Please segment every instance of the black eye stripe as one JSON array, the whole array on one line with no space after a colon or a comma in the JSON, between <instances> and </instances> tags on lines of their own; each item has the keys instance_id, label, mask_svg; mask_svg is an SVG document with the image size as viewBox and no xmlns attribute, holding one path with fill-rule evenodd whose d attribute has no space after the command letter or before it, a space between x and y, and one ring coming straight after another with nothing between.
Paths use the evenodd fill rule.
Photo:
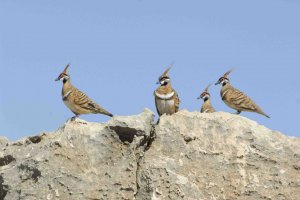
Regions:
<instances>
[{"instance_id":1,"label":"black eye stripe","mask_svg":"<svg viewBox=\"0 0 300 200\"><path fill-rule=\"evenodd\" d=\"M162 81L170 78L168 77L160 77L160 79L158 80Z\"/></svg>"},{"instance_id":2,"label":"black eye stripe","mask_svg":"<svg viewBox=\"0 0 300 200\"><path fill-rule=\"evenodd\" d=\"M69 76L67 74L63 73L62 74L61 72L60 77L67 76Z\"/></svg>"},{"instance_id":3,"label":"black eye stripe","mask_svg":"<svg viewBox=\"0 0 300 200\"><path fill-rule=\"evenodd\" d=\"M222 81L225 80L229 80L229 79L225 77L222 77L218 80Z\"/></svg>"}]
</instances>

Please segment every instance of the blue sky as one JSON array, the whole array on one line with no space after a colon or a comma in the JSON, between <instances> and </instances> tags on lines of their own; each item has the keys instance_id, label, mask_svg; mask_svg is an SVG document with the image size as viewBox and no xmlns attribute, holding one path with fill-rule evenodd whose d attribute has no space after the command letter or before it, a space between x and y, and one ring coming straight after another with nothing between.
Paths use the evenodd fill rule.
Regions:
<instances>
[{"instance_id":1,"label":"blue sky","mask_svg":"<svg viewBox=\"0 0 300 200\"><path fill-rule=\"evenodd\" d=\"M203 102L195 100L208 83L215 82L224 72L233 67L237 69L230 75L232 84L252 97L272 119L252 113L241 114L267 127L292 136L300 136L299 126L300 86L297 79L300 73L300 28L299 24L300 14L300 2L296 0L255 0L249 1L227 0L204 1L198 0L183 1L175 0L134 0L120 1L47 0L43 1L31 0L0 0L0 65L1 69L0 90L0 135L5 136L12 140L31 135L55 130L73 115L65 106L61 99L61 91L62 83L53 82L67 63L71 62L70 72L72 83L109 111L116 115L133 115L141 112L147 107L156 111L152 94L156 87L157 78L171 62L175 63L169 74L182 102L180 108L192 111L199 110ZM221 87L213 86L210 90L214 107L218 110L234 112L221 101L219 93ZM90 121L105 122L110 118L100 115L87 115L80 118Z\"/></svg>"}]
</instances>

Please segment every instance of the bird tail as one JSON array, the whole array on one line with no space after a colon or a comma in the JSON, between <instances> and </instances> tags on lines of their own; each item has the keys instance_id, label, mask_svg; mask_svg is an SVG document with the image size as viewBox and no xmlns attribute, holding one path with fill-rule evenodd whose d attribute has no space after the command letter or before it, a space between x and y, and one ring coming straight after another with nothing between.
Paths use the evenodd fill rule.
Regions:
<instances>
[{"instance_id":1,"label":"bird tail","mask_svg":"<svg viewBox=\"0 0 300 200\"><path fill-rule=\"evenodd\" d=\"M109 113L107 115L111 117L113 117L113 114Z\"/></svg>"},{"instance_id":2,"label":"bird tail","mask_svg":"<svg viewBox=\"0 0 300 200\"><path fill-rule=\"evenodd\" d=\"M265 116L265 117L270 118L271 118L271 117L262 111L259 111L258 113Z\"/></svg>"},{"instance_id":3,"label":"bird tail","mask_svg":"<svg viewBox=\"0 0 300 200\"><path fill-rule=\"evenodd\" d=\"M98 110L98 113L103 114L108 116L113 117L113 114L112 114L104 109L102 108Z\"/></svg>"}]
</instances>

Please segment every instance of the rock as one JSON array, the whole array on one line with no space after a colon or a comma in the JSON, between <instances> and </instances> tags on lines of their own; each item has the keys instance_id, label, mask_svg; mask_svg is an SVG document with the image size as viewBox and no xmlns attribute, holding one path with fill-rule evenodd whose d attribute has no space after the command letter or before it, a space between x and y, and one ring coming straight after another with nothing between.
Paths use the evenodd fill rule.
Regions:
<instances>
[{"instance_id":1,"label":"rock","mask_svg":"<svg viewBox=\"0 0 300 200\"><path fill-rule=\"evenodd\" d=\"M138 115L134 116L127 117L125 116L117 116L113 118L108 122L107 126L114 131L119 135L121 141L125 142L126 141L130 143L133 141L134 137L138 137L142 136L145 140L149 139L151 136L151 132L153 128L154 113L150 110L145 108L144 112Z\"/></svg>"},{"instance_id":2,"label":"rock","mask_svg":"<svg viewBox=\"0 0 300 200\"><path fill-rule=\"evenodd\" d=\"M141 199L178 199L228 199L232 200L237 199L241 200L278 199L295 200L299 198L300 192L300 177L299 168L294 166L299 166L300 140L288 137L259 125L255 122L240 116L226 113L201 114L197 112L192 113L185 111L181 111L171 116L163 116L155 130L157 136L141 162L138 173L138 182L139 188L136 198Z\"/></svg>"},{"instance_id":3,"label":"rock","mask_svg":"<svg viewBox=\"0 0 300 200\"><path fill-rule=\"evenodd\" d=\"M5 137L0 137L0 149L1 149L5 148L8 144L9 142L7 138Z\"/></svg>"},{"instance_id":4,"label":"rock","mask_svg":"<svg viewBox=\"0 0 300 200\"><path fill-rule=\"evenodd\" d=\"M7 147L5 151L1 162L0 157L0 194L7 199L98 199L133 199L134 195L137 191L136 182L136 171L137 167L136 156L136 152L128 144L124 144L120 139L123 135L132 130L139 136L150 137L150 134L154 115L147 110L139 116L125 117L117 117L107 124L89 123L82 120L77 120L74 122L69 121L56 132L26 138L15 143ZM133 138L130 142L134 143Z\"/></svg>"},{"instance_id":5,"label":"rock","mask_svg":"<svg viewBox=\"0 0 300 200\"><path fill-rule=\"evenodd\" d=\"M154 126L154 114L147 109L142 113L136 116L114 117L106 124L92 123L81 120L69 121L55 132L29 137L13 143L0 138L0 146L2 150L0 156L0 199L8 200L13 199L45 199L49 200L64 199L134 199L138 200L193 199L237 199L242 200L277 199L296 200L300 194L300 139L286 136L278 132L270 130L250 120L240 116L224 113L203 114L196 112L181 111L171 116L162 116L159 125Z\"/></svg>"}]
</instances>

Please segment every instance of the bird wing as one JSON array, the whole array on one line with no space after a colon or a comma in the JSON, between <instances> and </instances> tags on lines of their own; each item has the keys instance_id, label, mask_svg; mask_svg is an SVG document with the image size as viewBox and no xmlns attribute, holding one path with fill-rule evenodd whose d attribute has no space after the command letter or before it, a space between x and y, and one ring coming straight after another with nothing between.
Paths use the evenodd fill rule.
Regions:
<instances>
[{"instance_id":1,"label":"bird wing","mask_svg":"<svg viewBox=\"0 0 300 200\"><path fill-rule=\"evenodd\" d=\"M155 94L156 90L153 92L153 94L155 98L155 104L158 115L161 116L161 114L158 109L157 100L157 98Z\"/></svg>"},{"instance_id":2,"label":"bird wing","mask_svg":"<svg viewBox=\"0 0 300 200\"><path fill-rule=\"evenodd\" d=\"M210 101L207 101L206 103L205 101L201 108L201 113L211 113L215 112L215 110L211 104Z\"/></svg>"},{"instance_id":3,"label":"bird wing","mask_svg":"<svg viewBox=\"0 0 300 200\"><path fill-rule=\"evenodd\" d=\"M236 108L239 108L236 110L243 111L247 111L256 112L270 118L267 114L262 111L262 110L252 99L242 92L235 88L231 88L226 94L226 98L228 98L230 103L234 104Z\"/></svg>"},{"instance_id":4,"label":"bird wing","mask_svg":"<svg viewBox=\"0 0 300 200\"><path fill-rule=\"evenodd\" d=\"M76 88L75 87L73 93L72 91L73 99L74 104L75 104L83 109L90 110L92 112L94 112L100 107L90 99L87 95Z\"/></svg>"},{"instance_id":5,"label":"bird wing","mask_svg":"<svg viewBox=\"0 0 300 200\"><path fill-rule=\"evenodd\" d=\"M180 100L178 95L176 91L174 89L173 92L174 90L174 94L175 108L175 112L178 112L179 108Z\"/></svg>"},{"instance_id":6,"label":"bird wing","mask_svg":"<svg viewBox=\"0 0 300 200\"><path fill-rule=\"evenodd\" d=\"M228 90L225 95L225 99L229 102L235 105L236 107L241 109L241 111L244 110L252 111L256 111L257 106L252 99L245 94L239 90L235 88L231 87L233 88L228 89Z\"/></svg>"},{"instance_id":7,"label":"bird wing","mask_svg":"<svg viewBox=\"0 0 300 200\"><path fill-rule=\"evenodd\" d=\"M113 115L101 107L93 101L85 94L76 88L74 89L77 90L72 93L74 98L74 102L75 104L83 109L88 110L92 113L97 113L104 114L109 116L113 116Z\"/></svg>"}]
</instances>

